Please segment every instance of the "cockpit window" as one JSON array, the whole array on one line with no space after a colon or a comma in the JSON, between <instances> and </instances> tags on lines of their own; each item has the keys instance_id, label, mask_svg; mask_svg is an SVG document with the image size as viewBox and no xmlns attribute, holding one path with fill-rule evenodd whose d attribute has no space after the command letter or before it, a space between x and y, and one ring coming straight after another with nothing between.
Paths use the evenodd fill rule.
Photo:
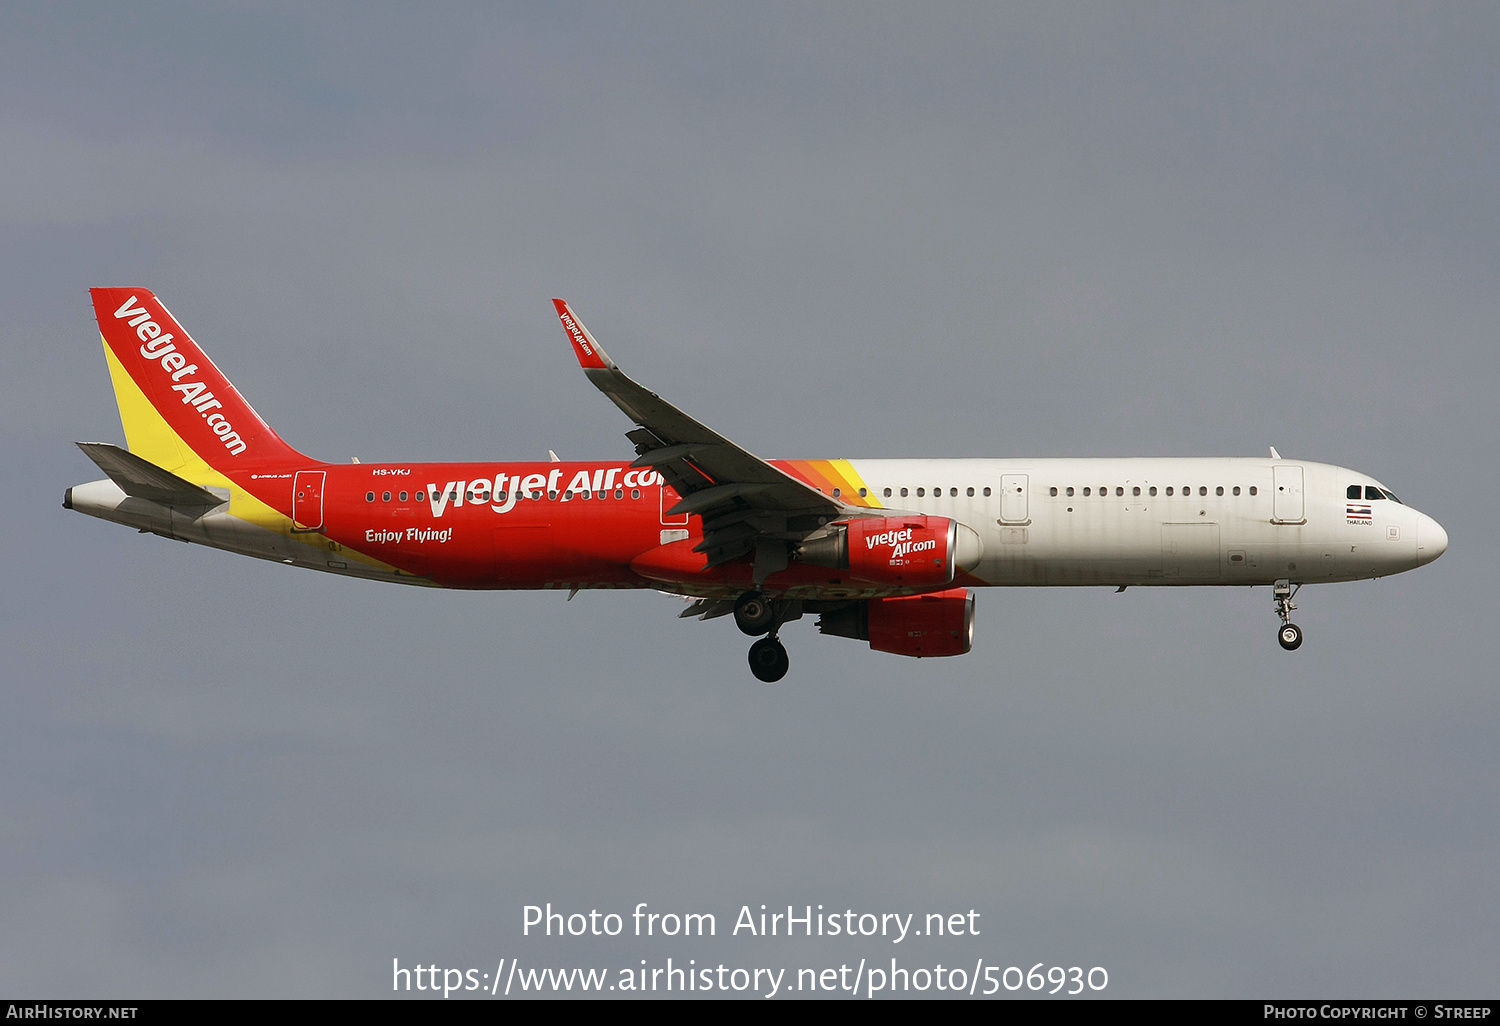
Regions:
<instances>
[{"instance_id":1,"label":"cockpit window","mask_svg":"<svg viewBox=\"0 0 1500 1026\"><path fill-rule=\"evenodd\" d=\"M1383 493L1388 499L1399 504L1402 504L1398 497L1388 490L1385 490Z\"/></svg>"},{"instance_id":2,"label":"cockpit window","mask_svg":"<svg viewBox=\"0 0 1500 1026\"><path fill-rule=\"evenodd\" d=\"M1357 500L1361 499L1361 486L1357 484L1348 486L1346 493L1347 498L1351 500Z\"/></svg>"},{"instance_id":3,"label":"cockpit window","mask_svg":"<svg viewBox=\"0 0 1500 1026\"><path fill-rule=\"evenodd\" d=\"M1386 498L1379 488L1367 485L1364 489L1364 498L1367 500L1380 500Z\"/></svg>"}]
</instances>

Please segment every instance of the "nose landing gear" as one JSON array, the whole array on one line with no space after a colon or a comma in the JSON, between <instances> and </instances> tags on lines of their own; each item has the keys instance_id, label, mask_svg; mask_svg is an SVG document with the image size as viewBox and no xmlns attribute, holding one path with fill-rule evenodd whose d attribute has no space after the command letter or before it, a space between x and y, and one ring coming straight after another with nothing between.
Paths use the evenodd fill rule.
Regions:
<instances>
[{"instance_id":1,"label":"nose landing gear","mask_svg":"<svg viewBox=\"0 0 1500 1026\"><path fill-rule=\"evenodd\" d=\"M1275 581L1274 594L1276 611L1283 623L1277 638L1282 648L1289 651L1296 650L1302 644L1303 636L1302 630L1296 625L1290 622L1290 613L1298 607L1291 599L1300 588L1300 583L1294 586L1286 579Z\"/></svg>"}]
</instances>

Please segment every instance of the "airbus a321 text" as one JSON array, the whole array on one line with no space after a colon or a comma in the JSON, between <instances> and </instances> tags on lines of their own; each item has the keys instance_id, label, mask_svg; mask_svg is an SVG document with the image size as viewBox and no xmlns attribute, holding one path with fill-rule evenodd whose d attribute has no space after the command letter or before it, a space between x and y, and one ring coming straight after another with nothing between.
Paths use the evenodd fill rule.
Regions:
<instances>
[{"instance_id":1,"label":"airbus a321 text","mask_svg":"<svg viewBox=\"0 0 1500 1026\"><path fill-rule=\"evenodd\" d=\"M633 421L631 461L329 464L299 454L263 421L152 293L135 287L91 291L128 448L98 441L78 444L108 477L67 489L65 507L151 533L326 572L413 585L473 589L653 588L690 599L681 616L732 617L753 642L748 659L756 678L773 682L786 674L789 659L778 635L785 623L816 613L821 633L865 641L875 650L915 657L954 656L971 650L975 588L985 586L1271 586L1284 649L1298 649L1303 633L1289 617L1300 585L1376 578L1416 568L1441 556L1449 541L1443 528L1366 474L1331 465L1280 458L1224 458L761 460L624 375L561 299L553 302L587 378Z\"/></svg>"}]
</instances>

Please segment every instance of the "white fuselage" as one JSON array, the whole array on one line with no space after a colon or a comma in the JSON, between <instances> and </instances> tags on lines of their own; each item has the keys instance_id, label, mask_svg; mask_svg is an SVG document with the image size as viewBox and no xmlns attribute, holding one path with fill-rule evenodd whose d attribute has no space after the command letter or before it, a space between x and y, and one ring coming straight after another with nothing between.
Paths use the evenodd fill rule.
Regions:
<instances>
[{"instance_id":1,"label":"white fuselage","mask_svg":"<svg viewBox=\"0 0 1500 1026\"><path fill-rule=\"evenodd\" d=\"M1004 586L1153 585L1265 585L1278 581L1327 582L1376 578L1412 569L1437 558L1447 546L1447 534L1433 519L1395 500L1348 498L1351 485L1383 487L1367 475L1335 466L1299 460L1258 458L1049 458L1045 459L851 460L875 500L887 506L951 517L980 533L984 557L970 575L986 584Z\"/></svg>"}]
</instances>

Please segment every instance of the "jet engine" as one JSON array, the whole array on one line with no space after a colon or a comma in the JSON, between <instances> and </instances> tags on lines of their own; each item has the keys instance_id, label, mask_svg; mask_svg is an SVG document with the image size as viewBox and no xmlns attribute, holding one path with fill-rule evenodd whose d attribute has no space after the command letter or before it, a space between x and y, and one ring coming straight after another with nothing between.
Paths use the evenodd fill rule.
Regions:
<instances>
[{"instance_id":1,"label":"jet engine","mask_svg":"<svg viewBox=\"0 0 1500 1026\"><path fill-rule=\"evenodd\" d=\"M975 531L946 517L915 515L865 518L828 525L823 533L803 541L794 554L800 561L849 572L849 577L877 584L893 584L911 587L933 587L952 583L956 569L971 570L982 556L982 542Z\"/></svg>"},{"instance_id":2,"label":"jet engine","mask_svg":"<svg viewBox=\"0 0 1500 1026\"><path fill-rule=\"evenodd\" d=\"M973 636L974 595L962 588L921 595L880 598L860 601L821 615L817 625L820 633L868 641L873 650L921 658L961 655L971 651Z\"/></svg>"}]
</instances>

